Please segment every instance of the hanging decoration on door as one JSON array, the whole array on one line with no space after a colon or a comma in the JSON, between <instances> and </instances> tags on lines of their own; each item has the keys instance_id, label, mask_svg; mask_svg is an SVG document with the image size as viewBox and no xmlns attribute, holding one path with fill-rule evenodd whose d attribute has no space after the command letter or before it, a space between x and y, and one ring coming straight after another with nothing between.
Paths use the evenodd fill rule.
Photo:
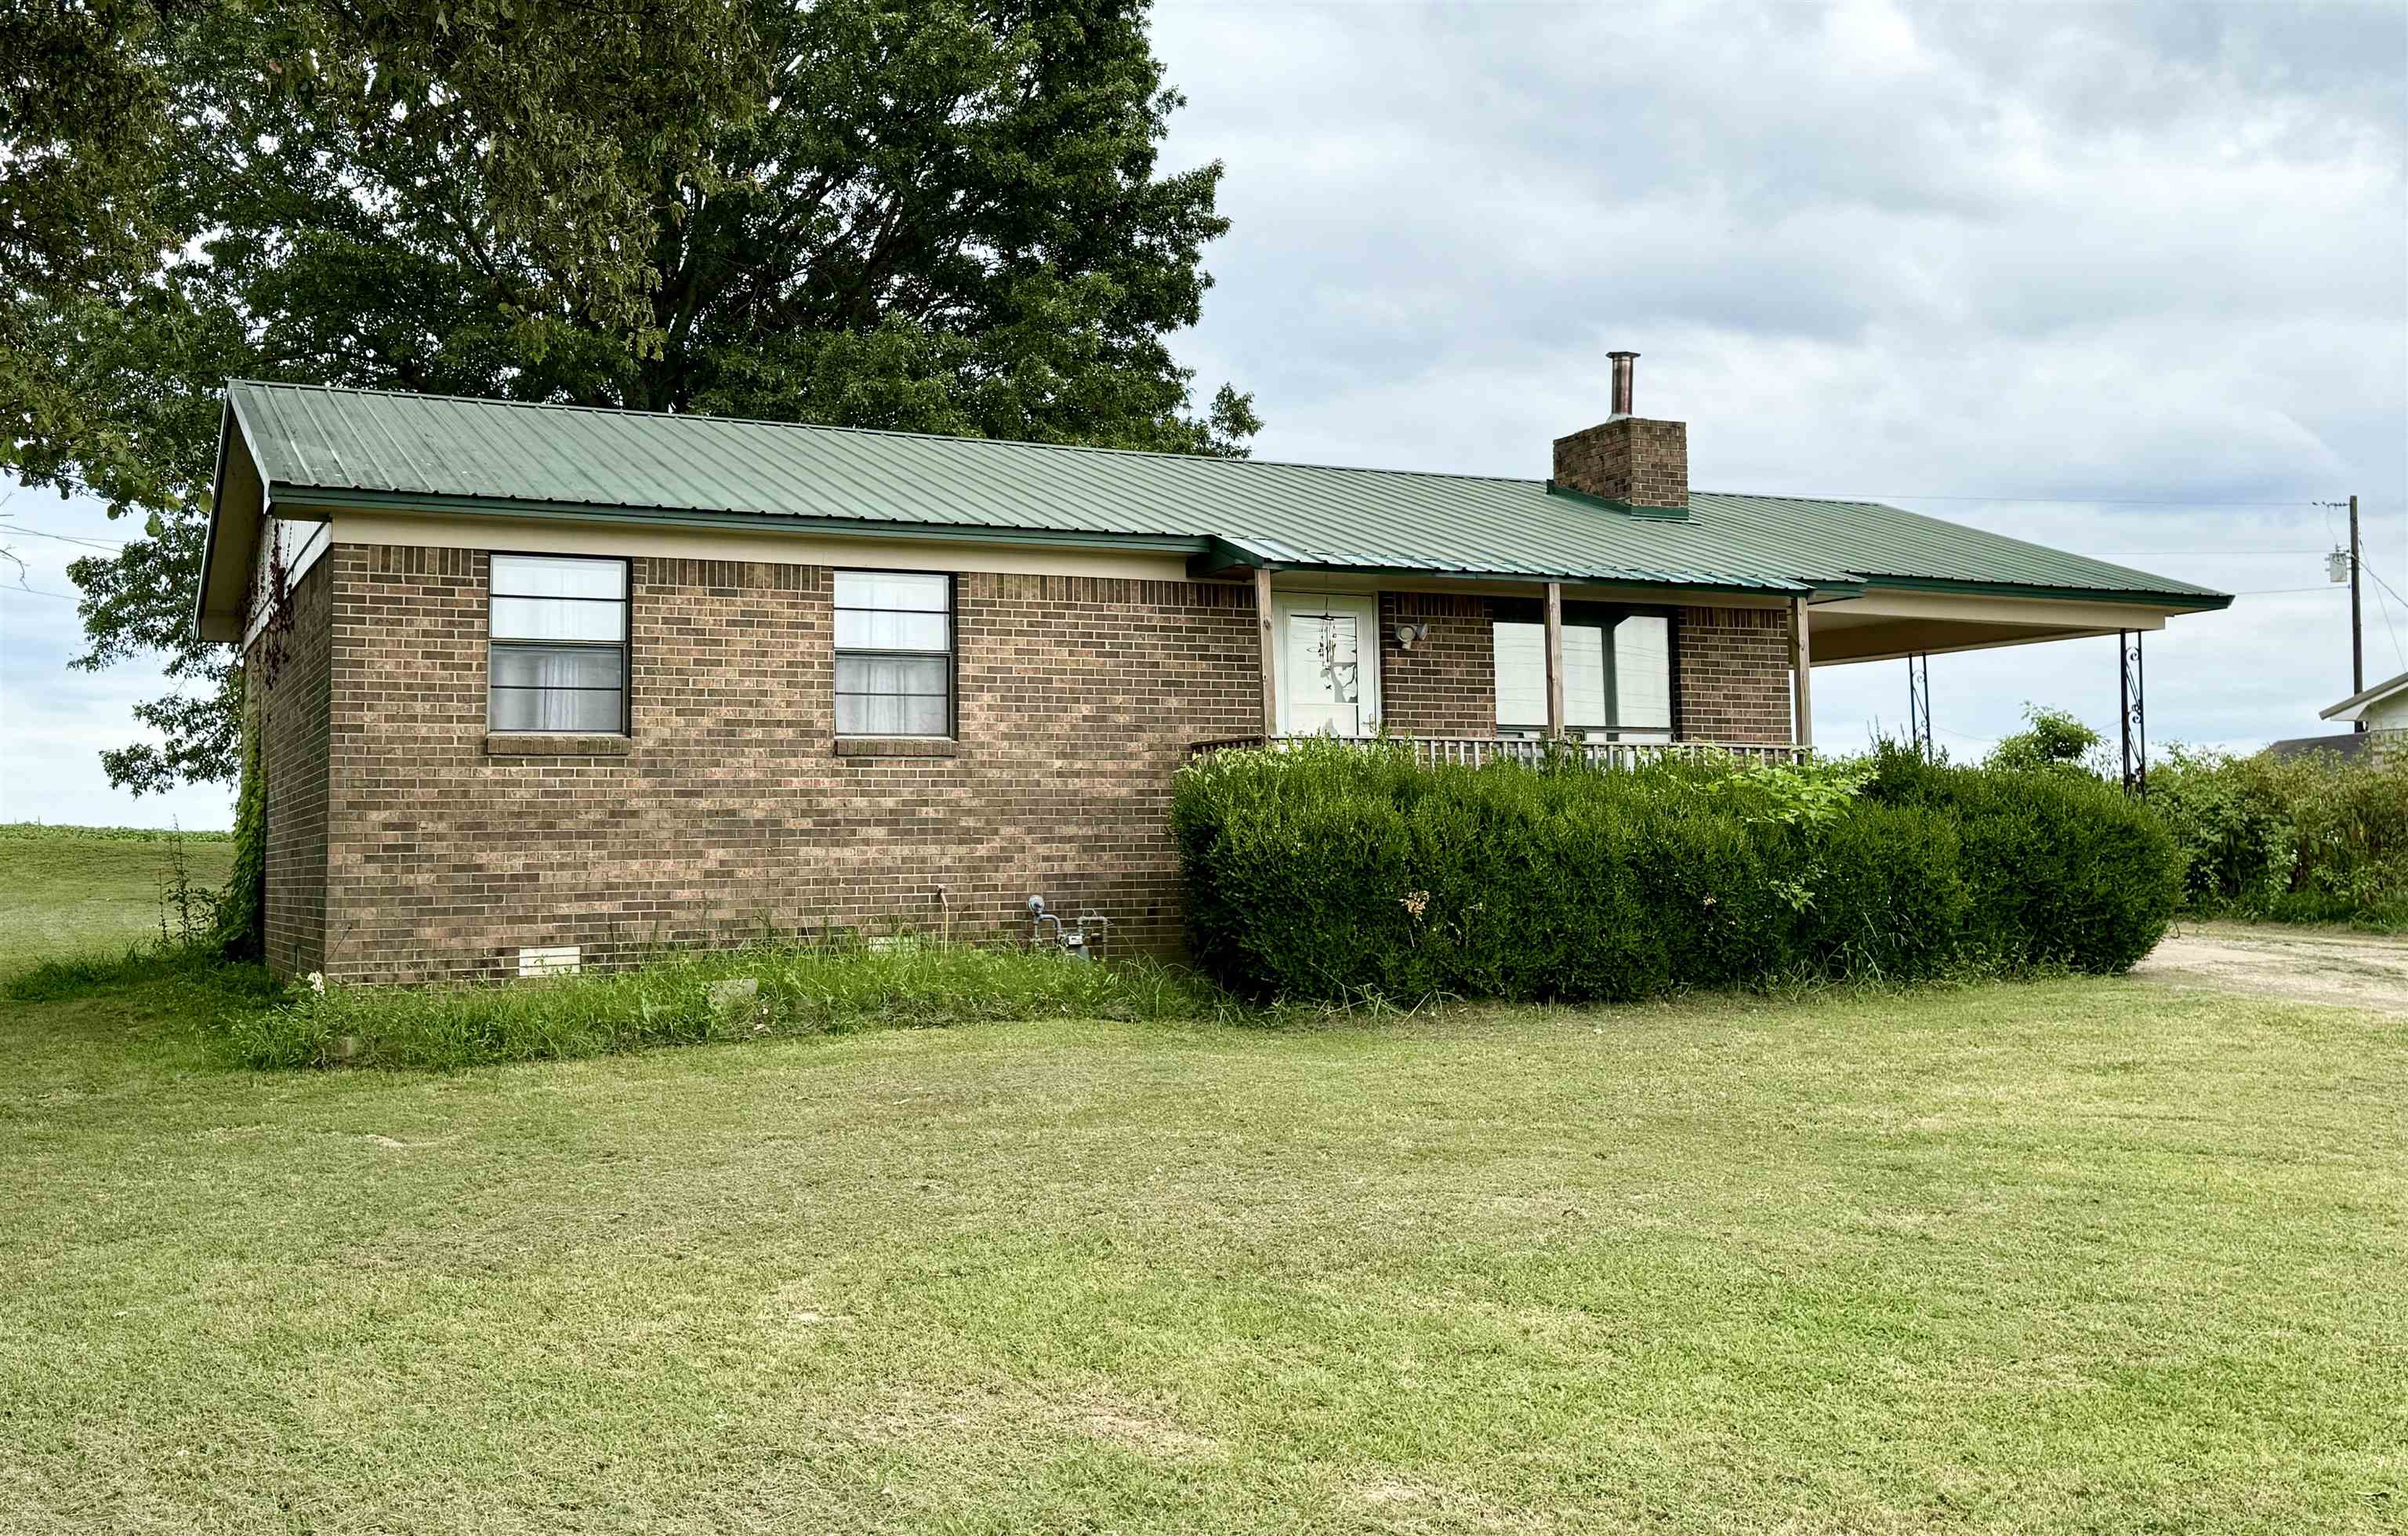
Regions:
<instances>
[{"instance_id":1,"label":"hanging decoration on door","mask_svg":"<svg viewBox=\"0 0 2408 1536\"><path fill-rule=\"evenodd\" d=\"M1314 648L1322 675L1327 682L1332 701L1342 704L1358 703L1358 676L1359 667L1354 621L1351 616L1321 614L1321 632Z\"/></svg>"}]
</instances>

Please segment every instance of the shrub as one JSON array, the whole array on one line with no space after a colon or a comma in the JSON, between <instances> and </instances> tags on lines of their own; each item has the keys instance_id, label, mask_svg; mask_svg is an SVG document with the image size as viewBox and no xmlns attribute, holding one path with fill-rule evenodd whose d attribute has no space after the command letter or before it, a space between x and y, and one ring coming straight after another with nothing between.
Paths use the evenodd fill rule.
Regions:
<instances>
[{"instance_id":1,"label":"shrub","mask_svg":"<svg viewBox=\"0 0 2408 1536\"><path fill-rule=\"evenodd\" d=\"M1048 952L905 941L887 946L769 946L671 955L628 970L506 983L419 987L339 985L304 992L285 1006L226 1016L220 1024L221 1050L239 1064L263 1068L351 1064L452 1069L495 1062L580 1057L655 1046L861 1029L1057 1017L1157 1019L1203 1014L1214 1002L1204 991L1152 963L1090 963Z\"/></svg>"},{"instance_id":2,"label":"shrub","mask_svg":"<svg viewBox=\"0 0 2408 1536\"><path fill-rule=\"evenodd\" d=\"M2278 759L2262 754L2243 758L2176 747L2151 775L2150 797L2186 856L2186 900L2198 912L2299 921L2362 921L2394 924L2408 916L2408 766L2383 767L2322 752Z\"/></svg>"},{"instance_id":3,"label":"shrub","mask_svg":"<svg viewBox=\"0 0 2408 1536\"><path fill-rule=\"evenodd\" d=\"M1679 763L1606 773L1562 759L1544 766L1415 767L1403 750L1302 742L1288 752L1226 751L1182 768L1172 816L1186 879L1190 953L1211 977L1248 997L1345 1000L1370 995L1408 1000L1445 994L1526 999L1627 1001L1685 987L1755 984L1790 977L1928 979L1955 965L1967 901L1954 825L1931 809L1870 804L1856 794L1870 770L1865 764L1742 770Z\"/></svg>"},{"instance_id":4,"label":"shrub","mask_svg":"<svg viewBox=\"0 0 2408 1536\"><path fill-rule=\"evenodd\" d=\"M2100 973L2121 972L2148 953L2163 936L2181 897L2181 856L2161 820L2146 807L2092 775L2057 767L2029 768L1968 768L1930 762L1893 743L1877 748L1869 793L1885 804L1920 807L1942 813L1956 825L1969 905L1962 953L1969 961L2007 969L2056 965Z\"/></svg>"}]
</instances>

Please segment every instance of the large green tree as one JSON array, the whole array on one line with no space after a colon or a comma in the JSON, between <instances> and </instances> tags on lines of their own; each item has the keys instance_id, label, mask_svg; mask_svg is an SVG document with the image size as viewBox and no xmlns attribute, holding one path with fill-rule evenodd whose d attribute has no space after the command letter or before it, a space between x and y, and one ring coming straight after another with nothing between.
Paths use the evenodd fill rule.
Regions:
<instances>
[{"instance_id":1,"label":"large green tree","mask_svg":"<svg viewBox=\"0 0 2408 1536\"><path fill-rule=\"evenodd\" d=\"M1162 175L1155 159L1174 94L1147 42L1147 0L310 0L286 5L211 4L57 8L62 28L117 32L105 71L16 78L6 165L44 168L0 196L0 253L11 266L0 339L0 409L10 417L9 466L24 481L94 495L144 528L119 557L78 563L92 667L161 651L187 689L137 711L166 740L104 754L112 780L141 789L234 772L238 673L232 654L191 637L190 616L223 380L257 377L1213 453L1238 453L1255 426L1249 399L1224 386L1199 412L1168 338L1198 317L1220 166ZM56 192L78 181L111 189L94 215ZM72 109L76 93L103 93L115 116ZM51 251L30 251L48 195ZM78 217L98 221L89 238L58 237Z\"/></svg>"}]
</instances>

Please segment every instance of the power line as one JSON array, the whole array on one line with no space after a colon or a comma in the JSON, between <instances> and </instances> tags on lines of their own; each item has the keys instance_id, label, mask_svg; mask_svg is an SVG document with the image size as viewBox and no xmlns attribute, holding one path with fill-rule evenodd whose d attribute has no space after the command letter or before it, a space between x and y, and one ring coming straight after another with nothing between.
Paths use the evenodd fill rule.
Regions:
<instances>
[{"instance_id":1,"label":"power line","mask_svg":"<svg viewBox=\"0 0 2408 1536\"><path fill-rule=\"evenodd\" d=\"M0 584L0 594L20 594L42 596L69 601L78 601L74 596L20 585Z\"/></svg>"},{"instance_id":2,"label":"power line","mask_svg":"<svg viewBox=\"0 0 2408 1536\"><path fill-rule=\"evenodd\" d=\"M2386 625L2394 645L2395 653L2404 667L2408 667L2408 650L2403 650L2399 631L2392 620L2390 610L2391 601L2399 601L2403 610L2408 610L2408 599L2402 599L2378 573L2365 568L2361 560L2358 567L2376 583L2378 601Z\"/></svg>"},{"instance_id":3,"label":"power line","mask_svg":"<svg viewBox=\"0 0 2408 1536\"><path fill-rule=\"evenodd\" d=\"M1894 493L1857 493L1847 499L1933 500L1965 502L1989 502L2013 505L2143 505L2186 507L2229 507L2295 510L2325 505L2315 501L2203 500L2180 498L2079 497L2043 497Z\"/></svg>"},{"instance_id":4,"label":"power line","mask_svg":"<svg viewBox=\"0 0 2408 1536\"><path fill-rule=\"evenodd\" d=\"M98 549L108 550L122 549L127 541L95 539L57 534L13 523L0 523L0 532L21 534Z\"/></svg>"}]
</instances>

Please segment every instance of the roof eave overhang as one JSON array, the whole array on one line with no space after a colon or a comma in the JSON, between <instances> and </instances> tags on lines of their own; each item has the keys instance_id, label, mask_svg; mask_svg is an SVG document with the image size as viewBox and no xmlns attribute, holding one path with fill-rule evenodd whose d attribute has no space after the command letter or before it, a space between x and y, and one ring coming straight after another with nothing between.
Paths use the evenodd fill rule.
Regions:
<instances>
[{"instance_id":1,"label":"roof eave overhang","mask_svg":"<svg viewBox=\"0 0 2408 1536\"><path fill-rule=\"evenodd\" d=\"M2162 592L2046 585L2015 582L1884 576L1865 577L1858 593L1885 591L1919 592L1977 596L2130 604L2172 614L2222 610L2233 601L2230 594Z\"/></svg>"},{"instance_id":2,"label":"roof eave overhang","mask_svg":"<svg viewBox=\"0 0 2408 1536\"><path fill-rule=\"evenodd\" d=\"M2318 712L2320 719L2358 722L2366 711L2408 689L2408 673L2365 689Z\"/></svg>"},{"instance_id":3,"label":"roof eave overhang","mask_svg":"<svg viewBox=\"0 0 2408 1536\"><path fill-rule=\"evenodd\" d=\"M246 602L259 534L270 509L271 499L255 449L230 391L222 408L221 428L200 576L194 595L194 624L202 639L222 643L239 642L247 616ZM258 490L256 504L229 507L229 476L238 444Z\"/></svg>"}]
</instances>

